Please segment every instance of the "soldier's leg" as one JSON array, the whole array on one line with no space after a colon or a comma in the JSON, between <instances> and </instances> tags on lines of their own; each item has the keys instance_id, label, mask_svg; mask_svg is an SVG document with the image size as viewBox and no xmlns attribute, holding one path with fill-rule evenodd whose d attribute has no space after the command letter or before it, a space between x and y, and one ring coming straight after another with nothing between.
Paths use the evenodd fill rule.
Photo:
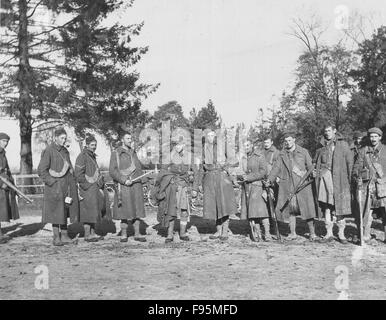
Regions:
<instances>
[{"instance_id":1,"label":"soldier's leg","mask_svg":"<svg viewBox=\"0 0 386 320\"><path fill-rule=\"evenodd\" d=\"M317 235L316 237L315 228L315 220L312 218L307 220L307 224L310 232L310 240L313 241L318 239Z\"/></svg>"},{"instance_id":2,"label":"soldier's leg","mask_svg":"<svg viewBox=\"0 0 386 320\"><path fill-rule=\"evenodd\" d=\"M84 237L85 241L90 242L97 242L99 239L99 237L94 234L96 233L92 232L94 229L94 224L90 223L84 223L83 227L84 227L85 236Z\"/></svg>"},{"instance_id":3,"label":"soldier's leg","mask_svg":"<svg viewBox=\"0 0 386 320\"><path fill-rule=\"evenodd\" d=\"M249 220L250 226L252 230L251 230L253 233L253 238L255 238L251 240L255 241L260 242L262 238L261 235L261 230L259 222L256 219L252 218L250 219Z\"/></svg>"},{"instance_id":4,"label":"soldier's leg","mask_svg":"<svg viewBox=\"0 0 386 320\"><path fill-rule=\"evenodd\" d=\"M212 235L209 236L209 239L217 239L221 236L222 232L222 224L221 219L217 219L216 222L216 232Z\"/></svg>"},{"instance_id":5,"label":"soldier's leg","mask_svg":"<svg viewBox=\"0 0 386 320\"><path fill-rule=\"evenodd\" d=\"M227 240L228 238L229 221L229 217L227 216L223 218L221 226L222 226L221 230L221 234L220 239L223 240Z\"/></svg>"},{"instance_id":6,"label":"soldier's leg","mask_svg":"<svg viewBox=\"0 0 386 320\"><path fill-rule=\"evenodd\" d=\"M181 211L180 224L180 239L184 241L188 241L190 240L188 236L186 235L186 231L188 220L188 214L187 210L183 210Z\"/></svg>"},{"instance_id":7,"label":"soldier's leg","mask_svg":"<svg viewBox=\"0 0 386 320\"><path fill-rule=\"evenodd\" d=\"M264 229L264 235L265 241L272 241L272 237L270 233L270 222L268 217L266 218L262 218L261 222L262 222Z\"/></svg>"},{"instance_id":8,"label":"soldier's leg","mask_svg":"<svg viewBox=\"0 0 386 320\"><path fill-rule=\"evenodd\" d=\"M140 219L135 219L133 220L132 221L132 225L133 223L135 233L134 236L134 240L137 241L142 242L146 242L146 238L140 234Z\"/></svg>"},{"instance_id":9,"label":"soldier's leg","mask_svg":"<svg viewBox=\"0 0 386 320\"><path fill-rule=\"evenodd\" d=\"M373 219L373 212L372 208L369 212L367 217L364 217L364 229L363 236L364 234L363 240L366 241L370 241L371 239L371 227Z\"/></svg>"},{"instance_id":10,"label":"soldier's leg","mask_svg":"<svg viewBox=\"0 0 386 320\"><path fill-rule=\"evenodd\" d=\"M53 234L53 245L56 246L62 246L65 244L61 241L60 237L60 234L59 225L57 224L52 224Z\"/></svg>"},{"instance_id":11,"label":"soldier's leg","mask_svg":"<svg viewBox=\"0 0 386 320\"><path fill-rule=\"evenodd\" d=\"M128 226L128 221L126 219L122 219L120 224L121 234L120 242L127 242L128 240L127 230Z\"/></svg>"},{"instance_id":12,"label":"soldier's leg","mask_svg":"<svg viewBox=\"0 0 386 320\"><path fill-rule=\"evenodd\" d=\"M91 228L90 229L91 237L94 238L96 238L99 242L99 240L103 240L105 238L102 236L98 236L95 231L95 223L91 223L90 226Z\"/></svg>"},{"instance_id":13,"label":"soldier's leg","mask_svg":"<svg viewBox=\"0 0 386 320\"><path fill-rule=\"evenodd\" d=\"M339 241L343 244L347 244L348 242L346 238L345 237L344 233L346 225L346 221L344 217L343 216L339 216L338 218L337 216L337 222L339 230L338 235Z\"/></svg>"},{"instance_id":14,"label":"soldier's leg","mask_svg":"<svg viewBox=\"0 0 386 320\"><path fill-rule=\"evenodd\" d=\"M60 238L63 243L66 244L72 243L72 242L71 238L68 236L67 225L65 224L61 225L60 226Z\"/></svg>"},{"instance_id":15,"label":"soldier's leg","mask_svg":"<svg viewBox=\"0 0 386 320\"><path fill-rule=\"evenodd\" d=\"M324 238L328 240L333 240L333 224L334 226L333 219L331 213L331 209L329 208L325 208L325 225L327 233L326 234Z\"/></svg>"},{"instance_id":16,"label":"soldier's leg","mask_svg":"<svg viewBox=\"0 0 386 320\"><path fill-rule=\"evenodd\" d=\"M0 244L3 244L7 242L7 237L4 236L1 229L1 222L0 224Z\"/></svg>"},{"instance_id":17,"label":"soldier's leg","mask_svg":"<svg viewBox=\"0 0 386 320\"><path fill-rule=\"evenodd\" d=\"M297 238L296 229L296 215L292 214L290 214L289 218L289 222L290 232L289 239L293 239Z\"/></svg>"},{"instance_id":18,"label":"soldier's leg","mask_svg":"<svg viewBox=\"0 0 386 320\"><path fill-rule=\"evenodd\" d=\"M172 216L170 222L169 220L168 230L168 234L166 240L165 238L165 243L172 242L173 240L174 228L175 222L175 218L173 217Z\"/></svg>"}]
</instances>

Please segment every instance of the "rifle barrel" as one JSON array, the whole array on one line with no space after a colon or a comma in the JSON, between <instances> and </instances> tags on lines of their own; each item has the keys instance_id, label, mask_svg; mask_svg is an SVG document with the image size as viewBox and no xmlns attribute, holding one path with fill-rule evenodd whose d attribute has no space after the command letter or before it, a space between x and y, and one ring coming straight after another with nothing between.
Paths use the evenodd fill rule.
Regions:
<instances>
[{"instance_id":1,"label":"rifle barrel","mask_svg":"<svg viewBox=\"0 0 386 320\"><path fill-rule=\"evenodd\" d=\"M33 201L33 200L29 198L23 193L18 189L10 182L6 179L4 177L0 176L0 180L11 189L17 193L19 197L23 198L23 199L29 203L32 203Z\"/></svg>"}]
</instances>

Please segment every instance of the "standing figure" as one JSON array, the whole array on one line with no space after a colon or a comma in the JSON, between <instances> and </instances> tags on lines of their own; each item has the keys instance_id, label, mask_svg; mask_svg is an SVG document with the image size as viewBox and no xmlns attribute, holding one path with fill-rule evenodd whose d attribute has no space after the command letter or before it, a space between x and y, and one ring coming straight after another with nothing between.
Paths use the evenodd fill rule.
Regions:
<instances>
[{"instance_id":1,"label":"standing figure","mask_svg":"<svg viewBox=\"0 0 386 320\"><path fill-rule=\"evenodd\" d=\"M216 232L208 238L213 239L228 240L229 215L237 213L237 208L235 194L233 187L233 180L228 171L230 166L230 165L225 158L222 164L217 157L217 146L215 142L216 133L213 131L208 132L204 147L204 158L202 167L203 173L201 182L196 179L195 186L202 182L203 190L203 217L207 219L215 220L216 224ZM196 196L197 192L192 192L193 196Z\"/></svg>"},{"instance_id":2,"label":"standing figure","mask_svg":"<svg viewBox=\"0 0 386 320\"><path fill-rule=\"evenodd\" d=\"M104 207L104 195L103 191L104 187L104 177L100 172L95 153L97 146L96 136L90 135L85 138L86 146L78 156L75 165L75 174L79 187L80 211L80 222L83 223L85 235L84 238L86 242L95 242L102 239L95 234L95 224L100 221Z\"/></svg>"},{"instance_id":3,"label":"standing figure","mask_svg":"<svg viewBox=\"0 0 386 320\"><path fill-rule=\"evenodd\" d=\"M353 168L353 177L356 179L358 187L365 191L362 198L363 202L360 206L364 209L362 213L363 219L363 238L364 242L369 243L371 242L371 226L373 219L373 213L382 218L385 234L384 241L386 238L386 215L385 211L386 203L386 146L381 143L383 132L378 128L372 128L368 130L368 134L370 142L370 146L365 146L360 149L358 157ZM358 226L358 230L360 230L360 226Z\"/></svg>"},{"instance_id":4,"label":"standing figure","mask_svg":"<svg viewBox=\"0 0 386 320\"><path fill-rule=\"evenodd\" d=\"M268 181L267 185L272 185L277 178L280 178L279 185L278 198L276 208L277 220L284 222L289 223L290 229L290 234L287 240L294 240L298 238L296 231L296 217L298 216L307 221L310 233L310 241L319 240L315 233L314 219L316 215L313 193L311 185L308 185L294 195L289 203L287 200L290 194L294 194L295 189L309 170L312 170L312 160L307 150L297 145L294 132L286 132L284 135L284 150L281 151L277 160L274 164L272 169L268 177Z\"/></svg>"},{"instance_id":5,"label":"standing figure","mask_svg":"<svg viewBox=\"0 0 386 320\"><path fill-rule=\"evenodd\" d=\"M365 132L356 131L353 136L353 143L350 148L350 151L351 149L353 156L353 158L354 164L357 159L359 154L359 150L363 147L365 143L364 140L367 135L367 133Z\"/></svg>"},{"instance_id":6,"label":"standing figure","mask_svg":"<svg viewBox=\"0 0 386 320\"><path fill-rule=\"evenodd\" d=\"M247 155L247 160L246 167L243 168L245 173L243 177L244 184L242 188L245 188L241 199L241 219L248 219L252 224L252 228L254 228L257 235L256 242L261 240L260 224L262 224L264 228L264 237L265 241L271 241L272 239L270 232L270 226L269 215L267 205L263 197L263 179L265 179L268 173L268 167L264 156L261 152L254 150L252 142L248 141L245 144L245 148Z\"/></svg>"},{"instance_id":7,"label":"standing figure","mask_svg":"<svg viewBox=\"0 0 386 320\"><path fill-rule=\"evenodd\" d=\"M273 145L273 142L271 137L268 137L264 138L264 145L263 143L264 150L263 150L266 162L267 162L267 164L268 174L271 171L274 163L278 158L280 153L278 149Z\"/></svg>"},{"instance_id":8,"label":"standing figure","mask_svg":"<svg viewBox=\"0 0 386 320\"><path fill-rule=\"evenodd\" d=\"M9 222L11 218L14 220L19 219L19 213L17 204L16 199L16 195L14 191L10 189L7 185L2 183L0 179L0 244L8 242L9 238L6 236L4 236L1 230L1 222ZM8 145L10 138L6 133L0 133L0 175L6 180L13 184L14 184L14 180L11 174L8 163L5 150Z\"/></svg>"},{"instance_id":9,"label":"standing figure","mask_svg":"<svg viewBox=\"0 0 386 320\"><path fill-rule=\"evenodd\" d=\"M190 174L193 170L186 155L185 146L184 142L178 142L174 147L171 153L171 163L163 165L161 170L157 177L156 184L158 185L157 192L155 196L158 202L158 219L162 226L168 228L168 234L165 240L166 243L174 241L173 240L174 229L177 218L180 220L180 239L184 241L189 241L190 239L186 232L187 225L191 211L188 194L188 187L190 183Z\"/></svg>"},{"instance_id":10,"label":"standing figure","mask_svg":"<svg viewBox=\"0 0 386 320\"><path fill-rule=\"evenodd\" d=\"M38 174L44 183L43 211L42 220L43 223L51 223L53 228L53 245L58 246L72 242L67 233L67 218L70 217L70 223L79 222L79 207L78 192L72 164L70 159L68 150L65 146L67 139L67 132L62 128L57 128L54 133L54 142L48 146L42 153L40 162L38 168Z\"/></svg>"},{"instance_id":11,"label":"standing figure","mask_svg":"<svg viewBox=\"0 0 386 320\"><path fill-rule=\"evenodd\" d=\"M127 232L128 226L128 221L130 220L134 227L134 241L146 242L146 240L140 233L140 219L145 217L144 198L142 183L141 178L133 182L132 180L142 175L142 166L135 151L132 148L132 135L129 133L124 133L121 138L122 145L116 148L115 152L112 152L110 160L109 173L116 185L116 190L114 198L113 215L113 219L121 220L121 235L120 242L128 242L128 236Z\"/></svg>"},{"instance_id":12,"label":"standing figure","mask_svg":"<svg viewBox=\"0 0 386 320\"><path fill-rule=\"evenodd\" d=\"M351 206L353 215L355 220L355 223L358 227L360 224L360 209L358 195L358 190L357 179L352 176L351 183L351 191L352 197ZM356 162L359 156L359 152L362 147L366 144L365 139L367 136L367 132L356 131L353 136L353 143L350 148L352 154L354 164ZM358 243L359 239L356 233L353 237L353 243Z\"/></svg>"},{"instance_id":13,"label":"standing figure","mask_svg":"<svg viewBox=\"0 0 386 320\"><path fill-rule=\"evenodd\" d=\"M334 240L333 231L334 222L336 221L339 228L338 239L343 244L348 244L344 234L346 222L345 221L345 216L351 215L351 176L353 161L353 157L348 144L338 132L333 125L326 125L324 128L324 135L321 141L322 148L317 149L314 161L316 165L314 175L316 178L316 186L318 197L318 201L324 215L327 234L321 241L329 242Z\"/></svg>"}]
</instances>

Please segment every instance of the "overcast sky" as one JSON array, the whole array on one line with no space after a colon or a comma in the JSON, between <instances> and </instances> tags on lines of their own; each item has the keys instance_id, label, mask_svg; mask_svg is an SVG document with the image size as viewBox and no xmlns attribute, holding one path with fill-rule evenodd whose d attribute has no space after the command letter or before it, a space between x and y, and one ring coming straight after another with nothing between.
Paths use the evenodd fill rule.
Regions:
<instances>
[{"instance_id":1,"label":"overcast sky","mask_svg":"<svg viewBox=\"0 0 386 320\"><path fill-rule=\"evenodd\" d=\"M135 43L149 45L150 50L136 67L141 73L143 82L154 83L160 82L161 85L157 92L144 102L144 107L152 111L158 106L175 99L183 106L186 117L191 108L205 106L209 99L213 100L226 125L230 125L241 122L251 124L258 118L258 107L266 108L276 104L283 90L290 85L297 59L303 48L300 42L289 35L292 17L300 17L307 19L312 12L316 12L329 27L323 39L328 43L333 43L342 35L342 31L334 27L337 15L334 11L340 5L346 5L350 15L356 12L367 16L371 15L376 27L382 24L386 15L386 2L382 0L354 0L348 1L326 0L294 0L288 1L280 0L136 0L133 7L120 14L120 22L128 24L144 21L146 25Z\"/></svg>"}]
</instances>

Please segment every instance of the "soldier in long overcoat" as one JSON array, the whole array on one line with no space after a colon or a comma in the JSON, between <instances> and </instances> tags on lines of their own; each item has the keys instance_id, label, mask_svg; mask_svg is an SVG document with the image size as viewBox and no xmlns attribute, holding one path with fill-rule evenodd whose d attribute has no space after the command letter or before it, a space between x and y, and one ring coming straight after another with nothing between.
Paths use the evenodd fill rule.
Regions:
<instances>
[{"instance_id":1,"label":"soldier in long overcoat","mask_svg":"<svg viewBox=\"0 0 386 320\"><path fill-rule=\"evenodd\" d=\"M65 145L67 138L67 132L62 128L57 128L54 133L54 142L48 146L42 153L40 162L38 166L38 174L44 183L43 211L42 220L43 223L51 223L53 227L53 243L58 246L72 242L67 233L67 218L70 217L70 223L79 222L79 207L78 192L73 168L68 151Z\"/></svg>"},{"instance_id":2,"label":"soldier in long overcoat","mask_svg":"<svg viewBox=\"0 0 386 320\"><path fill-rule=\"evenodd\" d=\"M268 167L264 155L259 151L254 149L251 141L246 141L245 148L247 155L246 163L243 163L243 169L245 173L243 176L243 181L241 203L241 219L247 219L251 222L253 227L259 238L260 238L260 224L262 224L264 228L265 240L268 241L272 240L270 232L270 224L267 204L263 196L264 191L262 182L266 177L268 173Z\"/></svg>"},{"instance_id":3,"label":"soldier in long overcoat","mask_svg":"<svg viewBox=\"0 0 386 320\"><path fill-rule=\"evenodd\" d=\"M85 138L85 147L76 159L75 168L75 174L79 188L80 210L80 222L83 223L85 234L85 241L90 242L95 242L102 239L95 234L95 224L101 220L102 215L102 211L106 210L105 206L104 183L104 178L99 169L95 152L97 147L97 142L95 136L90 135Z\"/></svg>"},{"instance_id":4,"label":"soldier in long overcoat","mask_svg":"<svg viewBox=\"0 0 386 320\"><path fill-rule=\"evenodd\" d=\"M310 231L310 241L314 241L318 239L315 233L314 221L316 214L314 199L311 184L305 187L293 197L291 202L281 211L290 194L294 193L296 187L307 172L313 168L312 161L308 151L296 144L295 132L287 131L284 136L284 149L280 152L279 156L272 169L268 177L269 185L273 183L278 178L280 178L279 185L278 198L276 208L277 219L283 222L289 223L290 229L290 234L287 240L293 240L298 238L296 231L296 217L299 216L304 220L306 220Z\"/></svg>"},{"instance_id":5,"label":"soldier in long overcoat","mask_svg":"<svg viewBox=\"0 0 386 320\"><path fill-rule=\"evenodd\" d=\"M142 179L131 181L143 174L142 166L135 151L132 147L132 135L129 133L124 133L121 139L122 145L116 148L116 150L112 152L110 160L109 173L116 185L116 190L114 198L113 215L113 219L121 220L121 242L128 242L127 227L129 219L135 228L134 241L146 242L146 238L140 235L140 219L145 217L144 196L142 183Z\"/></svg>"},{"instance_id":6,"label":"soldier in long overcoat","mask_svg":"<svg viewBox=\"0 0 386 320\"><path fill-rule=\"evenodd\" d=\"M9 238L3 235L1 228L1 222L9 222L11 218L14 220L19 219L19 213L17 204L16 199L16 195L14 191L10 190L8 186L0 181L0 244L8 242ZM8 163L5 150L9 142L10 138L6 133L0 133L0 175L6 180L13 184L14 184L14 180L11 174Z\"/></svg>"},{"instance_id":7,"label":"soldier in long overcoat","mask_svg":"<svg viewBox=\"0 0 386 320\"><path fill-rule=\"evenodd\" d=\"M381 129L375 127L368 130L369 145L365 146L359 150L358 157L353 167L353 178L357 181L357 185L363 190L362 202L361 204L363 220L364 236L363 240L367 243L371 243L371 226L373 219L373 214L382 219L385 233L384 240L386 244L386 156L386 146L381 141L383 133ZM359 222L358 224L358 230L360 230Z\"/></svg>"},{"instance_id":8,"label":"soldier in long overcoat","mask_svg":"<svg viewBox=\"0 0 386 320\"><path fill-rule=\"evenodd\" d=\"M342 243L346 245L347 241L344 234L345 226L345 216L351 215L351 175L353 163L353 156L348 144L338 132L333 125L326 125L324 128L324 135L321 140L321 147L317 149L314 161L315 164L316 188L318 196L318 200L324 216L327 233L322 241L331 241L334 239L333 234L333 228L334 222L336 219L339 229L338 239Z\"/></svg>"},{"instance_id":9,"label":"soldier in long overcoat","mask_svg":"<svg viewBox=\"0 0 386 320\"><path fill-rule=\"evenodd\" d=\"M189 222L191 209L189 201L189 188L190 182L194 169L190 163L191 159L190 154L185 150L186 146L183 142L177 142L171 153L171 164L164 164L156 179L157 190L157 194L154 195L158 202L158 219L162 226L168 228L168 234L165 240L166 243L173 241L173 234L176 220L180 218L180 239L184 241L189 241L190 239L186 233L187 222Z\"/></svg>"},{"instance_id":10,"label":"soldier in long overcoat","mask_svg":"<svg viewBox=\"0 0 386 320\"><path fill-rule=\"evenodd\" d=\"M216 224L216 232L208 238L213 239L227 240L228 238L229 216L237 213L237 208L235 194L233 186L234 180L230 175L228 171L231 165L227 161L226 155L223 161L217 158L217 147L215 141L216 133L213 131L208 132L204 147L204 157L201 169L202 175L197 175L195 179L195 187L202 184L203 190L203 217L206 219L215 220ZM192 192L192 195L195 196L196 192Z\"/></svg>"}]
</instances>

